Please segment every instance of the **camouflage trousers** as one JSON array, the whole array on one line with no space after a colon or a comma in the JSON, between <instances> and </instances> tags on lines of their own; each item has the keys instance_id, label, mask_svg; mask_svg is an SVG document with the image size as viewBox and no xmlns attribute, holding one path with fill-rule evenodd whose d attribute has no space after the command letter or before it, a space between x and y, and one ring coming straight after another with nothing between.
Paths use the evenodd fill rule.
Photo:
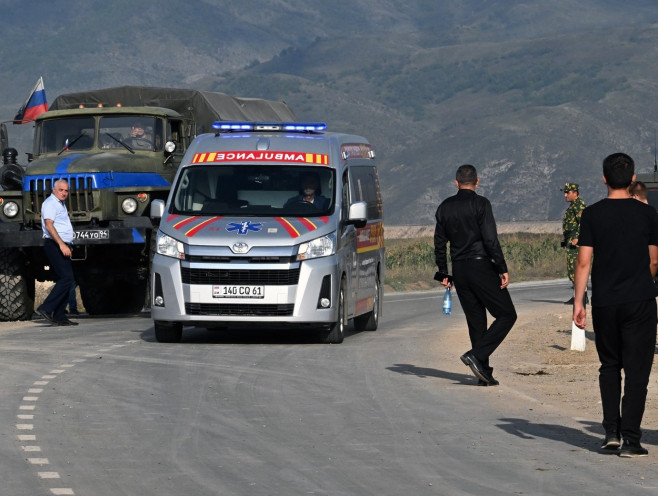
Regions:
<instances>
[{"instance_id":1,"label":"camouflage trousers","mask_svg":"<svg viewBox=\"0 0 658 496\"><path fill-rule=\"evenodd\" d=\"M567 275L572 284L574 283L575 271L575 266L578 254L578 250L576 246L571 248L567 248Z\"/></svg>"}]
</instances>

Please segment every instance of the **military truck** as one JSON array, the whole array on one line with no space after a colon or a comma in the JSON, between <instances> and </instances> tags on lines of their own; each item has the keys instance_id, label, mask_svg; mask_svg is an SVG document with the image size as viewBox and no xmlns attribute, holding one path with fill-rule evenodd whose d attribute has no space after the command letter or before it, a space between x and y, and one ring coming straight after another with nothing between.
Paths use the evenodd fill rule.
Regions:
<instances>
[{"instance_id":1,"label":"military truck","mask_svg":"<svg viewBox=\"0 0 658 496\"><path fill-rule=\"evenodd\" d=\"M151 202L156 199L165 200L184 153L197 134L212 131L212 123L219 120L243 121L277 121L296 120L293 111L283 102L233 97L225 94L185 89L124 86L62 95L53 100L49 110L34 120L33 149L25 166L18 164L16 150L10 147L6 127L1 125L3 164L0 168L0 321L29 320L34 312L35 282L54 280L42 248L41 206L58 178L67 178L70 190L67 206L74 229L73 267L85 310L92 315L140 312L147 300L149 270L154 244L153 225L149 215ZM139 135L133 126L142 128Z\"/></svg>"}]
</instances>

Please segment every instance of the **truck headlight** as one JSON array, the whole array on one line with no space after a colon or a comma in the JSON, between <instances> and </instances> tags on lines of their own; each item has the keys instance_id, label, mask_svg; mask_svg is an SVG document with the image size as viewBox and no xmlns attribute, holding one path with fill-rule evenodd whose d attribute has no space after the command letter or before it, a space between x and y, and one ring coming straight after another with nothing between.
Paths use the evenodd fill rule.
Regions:
<instances>
[{"instance_id":1,"label":"truck headlight","mask_svg":"<svg viewBox=\"0 0 658 496\"><path fill-rule=\"evenodd\" d=\"M182 243L167 235L166 235L159 231L157 235L157 239L156 248L157 253L166 256L174 258L183 259L185 258L184 249L183 243Z\"/></svg>"},{"instance_id":2,"label":"truck headlight","mask_svg":"<svg viewBox=\"0 0 658 496\"><path fill-rule=\"evenodd\" d=\"M8 201L10 202L5 203L3 207L3 212L6 217L11 218L15 217L18 213L19 212L19 208L17 203L12 201Z\"/></svg>"},{"instance_id":3,"label":"truck headlight","mask_svg":"<svg viewBox=\"0 0 658 496\"><path fill-rule=\"evenodd\" d=\"M130 197L123 200L121 206L122 206L122 210L127 214L133 214L137 209L137 202L134 198Z\"/></svg>"},{"instance_id":4,"label":"truck headlight","mask_svg":"<svg viewBox=\"0 0 658 496\"><path fill-rule=\"evenodd\" d=\"M305 260L329 256L335 254L335 233L334 233L300 244L298 248L297 260Z\"/></svg>"}]
</instances>

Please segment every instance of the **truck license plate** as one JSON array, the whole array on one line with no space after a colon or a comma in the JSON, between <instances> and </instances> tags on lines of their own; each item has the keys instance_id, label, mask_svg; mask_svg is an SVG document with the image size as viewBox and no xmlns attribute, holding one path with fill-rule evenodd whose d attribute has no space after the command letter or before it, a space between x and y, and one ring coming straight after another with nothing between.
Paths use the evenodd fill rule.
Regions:
<instances>
[{"instance_id":1,"label":"truck license plate","mask_svg":"<svg viewBox=\"0 0 658 496\"><path fill-rule=\"evenodd\" d=\"M109 230L105 229L91 229L89 230L82 230L74 232L74 239L109 239Z\"/></svg>"},{"instance_id":2,"label":"truck license plate","mask_svg":"<svg viewBox=\"0 0 658 496\"><path fill-rule=\"evenodd\" d=\"M238 285L222 285L218 286L213 286L213 292L212 294L214 298L264 298L264 286Z\"/></svg>"}]
</instances>

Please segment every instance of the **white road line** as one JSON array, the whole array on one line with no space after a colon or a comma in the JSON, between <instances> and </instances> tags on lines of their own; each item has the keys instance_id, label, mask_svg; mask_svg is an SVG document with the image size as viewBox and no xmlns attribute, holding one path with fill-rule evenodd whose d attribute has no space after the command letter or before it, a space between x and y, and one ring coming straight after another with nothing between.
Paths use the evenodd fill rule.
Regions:
<instances>
[{"instance_id":1,"label":"white road line","mask_svg":"<svg viewBox=\"0 0 658 496\"><path fill-rule=\"evenodd\" d=\"M51 488L50 490L52 494L57 495L73 495L75 494L71 488Z\"/></svg>"},{"instance_id":2,"label":"white road line","mask_svg":"<svg viewBox=\"0 0 658 496\"><path fill-rule=\"evenodd\" d=\"M59 479L60 477L59 473L57 472L38 472L37 475L42 479Z\"/></svg>"},{"instance_id":3,"label":"white road line","mask_svg":"<svg viewBox=\"0 0 658 496\"><path fill-rule=\"evenodd\" d=\"M49 464L49 460L46 458L28 458L27 461L32 464L37 465L47 465Z\"/></svg>"}]
</instances>

